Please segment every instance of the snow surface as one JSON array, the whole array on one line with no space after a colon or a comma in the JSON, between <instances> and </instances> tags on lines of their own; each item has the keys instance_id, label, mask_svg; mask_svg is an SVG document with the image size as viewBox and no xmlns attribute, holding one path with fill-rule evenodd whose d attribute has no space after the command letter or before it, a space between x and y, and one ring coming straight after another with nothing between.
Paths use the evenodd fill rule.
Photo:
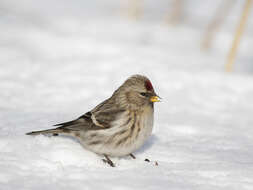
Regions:
<instances>
[{"instance_id":1,"label":"snow surface","mask_svg":"<svg viewBox=\"0 0 253 190\"><path fill-rule=\"evenodd\" d=\"M125 6L123 1L95 1L91 4L84 1L34 1L30 0L18 1L1 0L1 12L0 32L0 140L0 189L6 190L27 189L123 189L139 189L208 190L212 189L243 190L253 190L253 88L252 25L248 26L241 44L235 67L235 73L224 73L224 62L233 34L231 30L237 21L238 11L234 11L233 18L226 27L222 28L209 52L202 52L199 47L205 19L210 17L211 13L195 20L202 23L193 25L195 17L188 16L186 23L172 28L163 23L159 8L151 14L157 16L152 20L150 15L139 21L131 21L120 10ZM155 105L155 124L153 134L144 147L135 153L137 160L128 157L112 159L118 167L112 168L102 162L100 157L82 148L78 142L71 138L38 136L34 137L23 135L30 131L50 128L54 124L74 119L92 108L106 98L128 77L137 73L147 75L152 81L157 93L164 99ZM208 1L214 8L218 1ZM151 163L144 162L144 158L150 158ZM195 12L194 5L187 11ZM160 9L164 6L165 1L161 1ZM155 167L155 160L159 165ZM200 6L200 2L194 4Z\"/></svg>"}]
</instances>

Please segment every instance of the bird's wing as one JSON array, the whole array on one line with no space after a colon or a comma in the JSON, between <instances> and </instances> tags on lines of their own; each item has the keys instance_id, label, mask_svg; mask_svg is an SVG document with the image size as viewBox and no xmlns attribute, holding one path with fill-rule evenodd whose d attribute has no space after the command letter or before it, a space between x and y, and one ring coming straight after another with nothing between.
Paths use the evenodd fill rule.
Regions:
<instances>
[{"instance_id":1,"label":"bird's wing","mask_svg":"<svg viewBox=\"0 0 253 190\"><path fill-rule=\"evenodd\" d=\"M127 110L120 108L120 106L116 104L115 105L115 101L113 98L109 98L111 99L108 99L98 105L92 110L91 111L91 118L93 122L96 126L100 126L102 128L109 128L112 126L112 122L121 114Z\"/></svg>"},{"instance_id":2,"label":"bird's wing","mask_svg":"<svg viewBox=\"0 0 253 190\"><path fill-rule=\"evenodd\" d=\"M71 121L58 124L57 124L53 126L58 126L62 128L73 130L94 130L110 128L112 126L112 122L118 117L118 115L125 111L125 110L118 108L108 99L97 106L92 110L88 112L76 119Z\"/></svg>"},{"instance_id":3,"label":"bird's wing","mask_svg":"<svg viewBox=\"0 0 253 190\"><path fill-rule=\"evenodd\" d=\"M55 126L57 126L57 128L44 130L38 131L33 131L25 134L30 135L49 134L55 134L53 135L63 134L67 134L65 135L71 134L75 131L86 131L92 129L94 130L101 129L101 127L95 125L91 118L91 112L88 112L83 115L75 120L74 120L67 122L54 125Z\"/></svg>"},{"instance_id":4,"label":"bird's wing","mask_svg":"<svg viewBox=\"0 0 253 190\"><path fill-rule=\"evenodd\" d=\"M91 121L91 112L88 112L78 118L74 120L62 123L60 123L53 126L64 126L64 127L76 125L81 124L83 124Z\"/></svg>"},{"instance_id":5,"label":"bird's wing","mask_svg":"<svg viewBox=\"0 0 253 190\"><path fill-rule=\"evenodd\" d=\"M91 128L98 129L99 129L94 123L91 118L92 115L91 112L88 112L78 118L74 120L62 123L60 123L53 126L58 126L58 129L67 129L76 131L83 130L87 130Z\"/></svg>"},{"instance_id":6,"label":"bird's wing","mask_svg":"<svg viewBox=\"0 0 253 190\"><path fill-rule=\"evenodd\" d=\"M108 109L106 110L102 110L92 113L91 120L92 118L93 123L97 126L101 127L102 128L108 128L112 127L112 122L116 120L117 117L125 111L126 110L120 109Z\"/></svg>"}]
</instances>

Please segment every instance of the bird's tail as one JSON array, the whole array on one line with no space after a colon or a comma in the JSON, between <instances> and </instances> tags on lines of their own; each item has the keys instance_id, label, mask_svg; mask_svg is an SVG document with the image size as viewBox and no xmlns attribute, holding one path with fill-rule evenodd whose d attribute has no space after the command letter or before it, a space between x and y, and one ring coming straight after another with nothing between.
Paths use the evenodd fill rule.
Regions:
<instances>
[{"instance_id":1,"label":"bird's tail","mask_svg":"<svg viewBox=\"0 0 253 190\"><path fill-rule=\"evenodd\" d=\"M62 133L67 133L69 132L65 129L61 127L58 128L45 130L37 131L33 131L25 134L28 135L39 135L41 134L46 135L48 134L51 135L49 134L54 135L58 135L59 133L64 134Z\"/></svg>"}]
</instances>

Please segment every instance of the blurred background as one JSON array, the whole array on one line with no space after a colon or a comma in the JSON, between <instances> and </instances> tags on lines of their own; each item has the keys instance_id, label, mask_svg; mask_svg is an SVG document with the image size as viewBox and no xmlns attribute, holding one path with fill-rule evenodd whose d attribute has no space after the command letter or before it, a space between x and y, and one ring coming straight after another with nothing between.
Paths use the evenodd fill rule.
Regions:
<instances>
[{"instance_id":1,"label":"blurred background","mask_svg":"<svg viewBox=\"0 0 253 190\"><path fill-rule=\"evenodd\" d=\"M152 80L160 96L173 101L165 101L160 110L166 110L169 106L172 114L179 113L177 118L190 107L190 111L198 109L192 105L197 104L205 110L207 105L211 108L222 105L226 107L225 101L233 100L239 98L236 92L242 88L248 88L252 78L253 66L252 46L253 38L253 15L250 10L250 0L243 1L235 0L197 0L193 1L187 0L96 0L90 1L76 0L72 1L62 0L45 0L41 1L25 0L2 0L0 4L1 19L0 26L0 60L1 68L0 73L1 107L6 110L15 109L29 112L58 112L69 113L69 108L78 114L89 109L100 101L107 97L129 76L138 73L146 75ZM233 65L227 70L228 55L235 46ZM234 42L239 28L239 32L236 46ZM167 118L167 112L162 115ZM240 24L244 20L244 25Z\"/></svg>"},{"instance_id":2,"label":"blurred background","mask_svg":"<svg viewBox=\"0 0 253 190\"><path fill-rule=\"evenodd\" d=\"M73 88L78 85L82 90L87 85L101 85L111 82L117 86L128 76L137 73L141 73L151 76L155 82L167 80L168 71L206 71L225 72L229 52L233 46L233 42L244 8L246 1L232 0L208 0L204 1L198 0L193 1L187 0L97 0L90 1L76 0L72 1L62 0L45 0L41 1L25 0L1 0L0 5L0 13L1 17L0 28L0 57L2 85L10 86L10 91L14 90L11 86L21 84L18 88L26 87L26 83L32 86L33 93L48 88L48 85L57 85L50 90L64 91L65 88ZM232 69L234 73L252 74L253 70L252 44L253 40L253 15L249 12L243 33L238 46ZM2 83L5 78L9 79L6 85ZM109 92L113 89L104 88ZM75 96L78 90L71 95ZM11 81L15 80L15 85Z\"/></svg>"}]
</instances>

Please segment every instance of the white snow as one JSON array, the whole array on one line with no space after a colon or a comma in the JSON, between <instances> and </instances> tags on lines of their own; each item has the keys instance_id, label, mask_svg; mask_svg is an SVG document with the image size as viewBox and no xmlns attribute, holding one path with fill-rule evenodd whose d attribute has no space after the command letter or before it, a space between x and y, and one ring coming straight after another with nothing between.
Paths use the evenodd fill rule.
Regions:
<instances>
[{"instance_id":1,"label":"white snow","mask_svg":"<svg viewBox=\"0 0 253 190\"><path fill-rule=\"evenodd\" d=\"M163 20L166 2L161 0L161 4L148 1L144 18L138 21L129 20L126 15L126 2L113 0L93 2L57 0L34 1L30 0L16 1L2 0L0 8L1 17L0 28L0 190L55 189L129 189L218 190L249 190L253 189L253 98L252 13L236 60L235 71L231 73L224 73L224 64L234 31L242 5L238 4L238 8L233 8L233 14L219 32L209 53L200 50L200 43L206 19L210 20L213 11L219 1L207 1L211 12L203 1L187 2L187 19L184 23L174 27L166 25ZM144 74L150 78L158 94L164 99L155 105L155 124L153 134L144 147L135 153L137 160L128 157L112 159L118 167L112 168L102 162L99 156L86 150L74 139L64 137L26 136L26 132L50 128L55 124L76 118L110 96L115 89L128 77L137 73ZM144 162L144 158L150 158L151 163ZM149 15L149 11L155 3L155 8ZM194 14L204 16L195 18ZM159 165L155 167L155 160ZM200 10L201 7L207 11Z\"/></svg>"}]
</instances>

